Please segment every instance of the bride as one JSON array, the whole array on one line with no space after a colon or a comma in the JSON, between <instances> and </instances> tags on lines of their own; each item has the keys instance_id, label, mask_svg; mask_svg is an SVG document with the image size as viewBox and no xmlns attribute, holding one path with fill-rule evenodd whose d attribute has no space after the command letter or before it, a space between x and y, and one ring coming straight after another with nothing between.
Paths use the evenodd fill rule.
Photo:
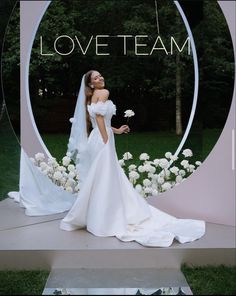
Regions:
<instances>
[{"instance_id":1,"label":"bride","mask_svg":"<svg viewBox=\"0 0 236 296\"><path fill-rule=\"evenodd\" d=\"M114 134L128 133L130 130L128 125L123 125L118 129L111 126L111 117L116 114L116 107L113 102L109 99L109 92L105 87L104 79L98 71L90 70L83 76L74 116L70 139L68 147L68 151L77 155L76 159L80 180L80 189L77 199L70 210L61 222L60 228L69 231L85 228L91 233L97 236L114 236L124 242L135 241L145 246L154 247L169 247L175 238L181 243L191 242L203 236L205 232L205 222L200 220L183 219L179 219L169 215L148 204L144 197L137 192L126 176L118 161L115 146ZM89 135L90 124L93 129Z\"/></svg>"}]
</instances>

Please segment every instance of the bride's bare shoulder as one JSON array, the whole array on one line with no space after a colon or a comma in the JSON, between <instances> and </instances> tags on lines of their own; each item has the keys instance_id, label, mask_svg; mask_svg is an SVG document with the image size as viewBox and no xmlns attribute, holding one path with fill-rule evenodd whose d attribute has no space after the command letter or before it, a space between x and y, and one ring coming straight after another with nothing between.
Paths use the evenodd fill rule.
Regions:
<instances>
[{"instance_id":1,"label":"bride's bare shoulder","mask_svg":"<svg viewBox=\"0 0 236 296\"><path fill-rule=\"evenodd\" d=\"M104 101L108 99L109 95L109 90L105 89L100 89L96 90L98 98L98 100L102 100Z\"/></svg>"}]
</instances>

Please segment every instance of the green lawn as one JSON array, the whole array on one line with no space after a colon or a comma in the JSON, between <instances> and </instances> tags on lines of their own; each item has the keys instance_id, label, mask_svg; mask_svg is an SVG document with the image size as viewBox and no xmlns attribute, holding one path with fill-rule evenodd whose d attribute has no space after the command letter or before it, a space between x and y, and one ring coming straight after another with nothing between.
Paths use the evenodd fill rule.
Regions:
<instances>
[{"instance_id":1,"label":"green lawn","mask_svg":"<svg viewBox=\"0 0 236 296\"><path fill-rule=\"evenodd\" d=\"M183 265L181 269L184 274L191 289L194 295L236 295L236 267L230 267L222 266L190 267ZM49 272L40 270L38 271L0 271L0 295L41 295L46 282Z\"/></svg>"}]
</instances>

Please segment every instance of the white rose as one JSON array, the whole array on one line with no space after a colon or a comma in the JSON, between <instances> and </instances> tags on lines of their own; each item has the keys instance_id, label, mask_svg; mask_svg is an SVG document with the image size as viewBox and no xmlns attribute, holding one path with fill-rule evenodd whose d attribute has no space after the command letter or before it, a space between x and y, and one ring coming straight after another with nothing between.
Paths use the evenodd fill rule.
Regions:
<instances>
[{"instance_id":1,"label":"white rose","mask_svg":"<svg viewBox=\"0 0 236 296\"><path fill-rule=\"evenodd\" d=\"M146 186L146 187L151 185L151 181L148 179L144 179L143 181L143 185Z\"/></svg>"},{"instance_id":2,"label":"white rose","mask_svg":"<svg viewBox=\"0 0 236 296\"><path fill-rule=\"evenodd\" d=\"M145 171L144 168L144 166L139 166L138 169L139 172L142 173Z\"/></svg>"},{"instance_id":3,"label":"white rose","mask_svg":"<svg viewBox=\"0 0 236 296\"><path fill-rule=\"evenodd\" d=\"M187 149L183 150L182 154L186 157L192 157L193 155L192 151L190 149Z\"/></svg>"},{"instance_id":4,"label":"white rose","mask_svg":"<svg viewBox=\"0 0 236 296\"><path fill-rule=\"evenodd\" d=\"M133 158L132 154L129 152L127 152L123 154L123 158L124 160L128 160Z\"/></svg>"},{"instance_id":5,"label":"white rose","mask_svg":"<svg viewBox=\"0 0 236 296\"><path fill-rule=\"evenodd\" d=\"M169 163L167 159L163 158L161 160L160 158L159 166L164 169L165 167L166 169L169 165Z\"/></svg>"},{"instance_id":6,"label":"white rose","mask_svg":"<svg viewBox=\"0 0 236 296\"><path fill-rule=\"evenodd\" d=\"M175 166L173 167L172 168L171 166L170 171L176 175L178 174L179 168Z\"/></svg>"},{"instance_id":7,"label":"white rose","mask_svg":"<svg viewBox=\"0 0 236 296\"><path fill-rule=\"evenodd\" d=\"M60 180L62 177L62 176L61 172L58 171L53 174L53 178L56 180Z\"/></svg>"},{"instance_id":8,"label":"white rose","mask_svg":"<svg viewBox=\"0 0 236 296\"><path fill-rule=\"evenodd\" d=\"M120 159L119 162L120 166L124 166L125 162L124 159Z\"/></svg>"},{"instance_id":9,"label":"white rose","mask_svg":"<svg viewBox=\"0 0 236 296\"><path fill-rule=\"evenodd\" d=\"M64 166L68 166L70 164L71 160L71 158L67 156L64 156L62 160Z\"/></svg>"},{"instance_id":10,"label":"white rose","mask_svg":"<svg viewBox=\"0 0 236 296\"><path fill-rule=\"evenodd\" d=\"M57 169L59 171L63 172L67 169L63 166L58 166Z\"/></svg>"},{"instance_id":11,"label":"white rose","mask_svg":"<svg viewBox=\"0 0 236 296\"><path fill-rule=\"evenodd\" d=\"M129 171L132 171L136 169L138 167L136 165L132 164L128 167Z\"/></svg>"},{"instance_id":12,"label":"white rose","mask_svg":"<svg viewBox=\"0 0 236 296\"><path fill-rule=\"evenodd\" d=\"M199 166L203 163L201 161L197 161L194 163L198 166Z\"/></svg>"},{"instance_id":13,"label":"white rose","mask_svg":"<svg viewBox=\"0 0 236 296\"><path fill-rule=\"evenodd\" d=\"M46 158L45 157L44 153L39 153L35 154L35 159L38 161L42 161Z\"/></svg>"},{"instance_id":14,"label":"white rose","mask_svg":"<svg viewBox=\"0 0 236 296\"><path fill-rule=\"evenodd\" d=\"M134 111L131 110L127 110L123 113L125 113L124 117L131 117L135 115Z\"/></svg>"},{"instance_id":15,"label":"white rose","mask_svg":"<svg viewBox=\"0 0 236 296\"><path fill-rule=\"evenodd\" d=\"M68 166L68 170L71 172L74 172L75 170L75 166L73 164L69 164Z\"/></svg>"},{"instance_id":16,"label":"white rose","mask_svg":"<svg viewBox=\"0 0 236 296\"><path fill-rule=\"evenodd\" d=\"M140 153L139 159L142 160L147 160L151 157L146 153L142 153L141 155Z\"/></svg>"},{"instance_id":17,"label":"white rose","mask_svg":"<svg viewBox=\"0 0 236 296\"><path fill-rule=\"evenodd\" d=\"M143 167L145 172L149 172L150 169L150 165L148 164L144 164Z\"/></svg>"},{"instance_id":18,"label":"white rose","mask_svg":"<svg viewBox=\"0 0 236 296\"><path fill-rule=\"evenodd\" d=\"M167 152L166 151L165 156L167 159L171 159L172 155L172 153L171 152Z\"/></svg>"},{"instance_id":19,"label":"white rose","mask_svg":"<svg viewBox=\"0 0 236 296\"><path fill-rule=\"evenodd\" d=\"M153 175L156 171L156 168L150 165L149 172L151 172Z\"/></svg>"},{"instance_id":20,"label":"white rose","mask_svg":"<svg viewBox=\"0 0 236 296\"><path fill-rule=\"evenodd\" d=\"M165 182L167 183L162 184L162 190L165 191L169 190L171 188L171 184L169 182Z\"/></svg>"},{"instance_id":21,"label":"white rose","mask_svg":"<svg viewBox=\"0 0 236 296\"><path fill-rule=\"evenodd\" d=\"M183 179L181 175L177 175L179 176L176 176L176 183L181 183Z\"/></svg>"}]
</instances>

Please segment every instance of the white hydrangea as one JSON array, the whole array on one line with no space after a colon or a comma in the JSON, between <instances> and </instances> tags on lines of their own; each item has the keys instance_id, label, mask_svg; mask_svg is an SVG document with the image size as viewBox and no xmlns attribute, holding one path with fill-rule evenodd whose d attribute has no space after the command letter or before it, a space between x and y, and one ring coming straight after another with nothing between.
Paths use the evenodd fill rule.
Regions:
<instances>
[{"instance_id":1,"label":"white hydrangea","mask_svg":"<svg viewBox=\"0 0 236 296\"><path fill-rule=\"evenodd\" d=\"M66 171L66 168L63 166L59 166L58 165L57 170L62 172Z\"/></svg>"},{"instance_id":2,"label":"white hydrangea","mask_svg":"<svg viewBox=\"0 0 236 296\"><path fill-rule=\"evenodd\" d=\"M191 164L190 164L188 168L189 172L192 172L190 173L194 172L195 168L195 166Z\"/></svg>"},{"instance_id":3,"label":"white hydrangea","mask_svg":"<svg viewBox=\"0 0 236 296\"><path fill-rule=\"evenodd\" d=\"M120 159L119 162L120 166L124 166L125 164L125 163L124 159Z\"/></svg>"},{"instance_id":4,"label":"white hydrangea","mask_svg":"<svg viewBox=\"0 0 236 296\"><path fill-rule=\"evenodd\" d=\"M179 170L179 175L183 177L183 176L187 175L186 174L185 170Z\"/></svg>"},{"instance_id":5,"label":"white hydrangea","mask_svg":"<svg viewBox=\"0 0 236 296\"><path fill-rule=\"evenodd\" d=\"M193 155L192 151L190 149L187 149L183 150L182 154L186 157L192 157Z\"/></svg>"},{"instance_id":6,"label":"white hydrangea","mask_svg":"<svg viewBox=\"0 0 236 296\"><path fill-rule=\"evenodd\" d=\"M35 154L35 159L38 161L42 161L46 158L45 157L44 153L39 153Z\"/></svg>"},{"instance_id":7,"label":"white hydrangea","mask_svg":"<svg viewBox=\"0 0 236 296\"><path fill-rule=\"evenodd\" d=\"M170 171L176 175L178 174L179 170L179 168L175 166L174 166L170 168Z\"/></svg>"},{"instance_id":8,"label":"white hydrangea","mask_svg":"<svg viewBox=\"0 0 236 296\"><path fill-rule=\"evenodd\" d=\"M136 170L137 166L133 164L132 164L128 167L129 171L131 171Z\"/></svg>"},{"instance_id":9,"label":"white hydrangea","mask_svg":"<svg viewBox=\"0 0 236 296\"><path fill-rule=\"evenodd\" d=\"M160 161L159 159L154 159L153 162L154 165L157 166L159 165Z\"/></svg>"},{"instance_id":10,"label":"white hydrangea","mask_svg":"<svg viewBox=\"0 0 236 296\"><path fill-rule=\"evenodd\" d=\"M137 180L140 176L136 171L132 171L130 172L129 173L129 178L132 180Z\"/></svg>"},{"instance_id":11,"label":"white hydrangea","mask_svg":"<svg viewBox=\"0 0 236 296\"><path fill-rule=\"evenodd\" d=\"M174 155L172 155L170 159L173 161L174 161L178 160L178 156Z\"/></svg>"},{"instance_id":12,"label":"white hydrangea","mask_svg":"<svg viewBox=\"0 0 236 296\"><path fill-rule=\"evenodd\" d=\"M199 166L203 163L201 161L197 161L194 163L198 166Z\"/></svg>"},{"instance_id":13,"label":"white hydrangea","mask_svg":"<svg viewBox=\"0 0 236 296\"><path fill-rule=\"evenodd\" d=\"M169 163L167 159L163 158L161 160L160 158L159 166L164 169L165 167L166 169L169 165Z\"/></svg>"},{"instance_id":14,"label":"white hydrangea","mask_svg":"<svg viewBox=\"0 0 236 296\"><path fill-rule=\"evenodd\" d=\"M139 159L144 161L149 159L151 157L146 153L142 153L141 155L140 153Z\"/></svg>"},{"instance_id":15,"label":"white hydrangea","mask_svg":"<svg viewBox=\"0 0 236 296\"><path fill-rule=\"evenodd\" d=\"M71 159L72 153L68 151L66 154L66 156L70 157Z\"/></svg>"},{"instance_id":16,"label":"white hydrangea","mask_svg":"<svg viewBox=\"0 0 236 296\"><path fill-rule=\"evenodd\" d=\"M150 172L148 174L148 178L153 179L154 174Z\"/></svg>"},{"instance_id":17,"label":"white hydrangea","mask_svg":"<svg viewBox=\"0 0 236 296\"><path fill-rule=\"evenodd\" d=\"M123 158L124 160L128 160L133 158L132 154L129 152L127 152L123 154Z\"/></svg>"},{"instance_id":18,"label":"white hydrangea","mask_svg":"<svg viewBox=\"0 0 236 296\"><path fill-rule=\"evenodd\" d=\"M171 173L170 172L168 169L164 169L165 177L168 178L169 178Z\"/></svg>"},{"instance_id":19,"label":"white hydrangea","mask_svg":"<svg viewBox=\"0 0 236 296\"><path fill-rule=\"evenodd\" d=\"M168 190L172 187L170 183L168 182L164 182L166 183L162 184L162 186L161 186L163 191L167 191Z\"/></svg>"},{"instance_id":20,"label":"white hydrangea","mask_svg":"<svg viewBox=\"0 0 236 296\"><path fill-rule=\"evenodd\" d=\"M149 187L145 187L144 189L144 193L148 194L152 193L152 188Z\"/></svg>"},{"instance_id":21,"label":"white hydrangea","mask_svg":"<svg viewBox=\"0 0 236 296\"><path fill-rule=\"evenodd\" d=\"M73 172L75 171L75 166L73 164L69 164L68 167L68 171Z\"/></svg>"},{"instance_id":22,"label":"white hydrangea","mask_svg":"<svg viewBox=\"0 0 236 296\"><path fill-rule=\"evenodd\" d=\"M183 179L181 175L176 176L176 180L175 178L176 183L181 183Z\"/></svg>"},{"instance_id":23,"label":"white hydrangea","mask_svg":"<svg viewBox=\"0 0 236 296\"><path fill-rule=\"evenodd\" d=\"M152 180L157 180L158 178L158 174L153 174L152 178L154 179Z\"/></svg>"},{"instance_id":24,"label":"white hydrangea","mask_svg":"<svg viewBox=\"0 0 236 296\"><path fill-rule=\"evenodd\" d=\"M71 171L70 171L68 175L70 179L71 178L74 178L76 176L75 172Z\"/></svg>"},{"instance_id":25,"label":"white hydrangea","mask_svg":"<svg viewBox=\"0 0 236 296\"><path fill-rule=\"evenodd\" d=\"M141 173L142 173L146 170L144 170L144 166L141 165L138 167L138 171Z\"/></svg>"},{"instance_id":26,"label":"white hydrangea","mask_svg":"<svg viewBox=\"0 0 236 296\"><path fill-rule=\"evenodd\" d=\"M56 171L53 175L53 178L56 180L60 180L62 177L62 175L60 171Z\"/></svg>"},{"instance_id":27,"label":"white hydrangea","mask_svg":"<svg viewBox=\"0 0 236 296\"><path fill-rule=\"evenodd\" d=\"M43 169L45 169L49 166L45 163L47 162L42 161L40 164L40 167Z\"/></svg>"},{"instance_id":28,"label":"white hydrangea","mask_svg":"<svg viewBox=\"0 0 236 296\"><path fill-rule=\"evenodd\" d=\"M71 158L67 156L64 156L62 160L62 162L64 166L68 166L70 164L71 160Z\"/></svg>"},{"instance_id":29,"label":"white hydrangea","mask_svg":"<svg viewBox=\"0 0 236 296\"><path fill-rule=\"evenodd\" d=\"M182 160L180 164L185 168L189 167L189 161L184 159L185 160Z\"/></svg>"},{"instance_id":30,"label":"white hydrangea","mask_svg":"<svg viewBox=\"0 0 236 296\"><path fill-rule=\"evenodd\" d=\"M73 118L75 117L73 117L68 120L72 123L73 123L75 119Z\"/></svg>"},{"instance_id":31,"label":"white hydrangea","mask_svg":"<svg viewBox=\"0 0 236 296\"><path fill-rule=\"evenodd\" d=\"M167 152L166 151L165 156L167 159L171 159L172 155L172 153L171 152Z\"/></svg>"},{"instance_id":32,"label":"white hydrangea","mask_svg":"<svg viewBox=\"0 0 236 296\"><path fill-rule=\"evenodd\" d=\"M146 186L144 187L151 186L151 181L149 179L145 179L143 181L143 185Z\"/></svg>"}]
</instances>

